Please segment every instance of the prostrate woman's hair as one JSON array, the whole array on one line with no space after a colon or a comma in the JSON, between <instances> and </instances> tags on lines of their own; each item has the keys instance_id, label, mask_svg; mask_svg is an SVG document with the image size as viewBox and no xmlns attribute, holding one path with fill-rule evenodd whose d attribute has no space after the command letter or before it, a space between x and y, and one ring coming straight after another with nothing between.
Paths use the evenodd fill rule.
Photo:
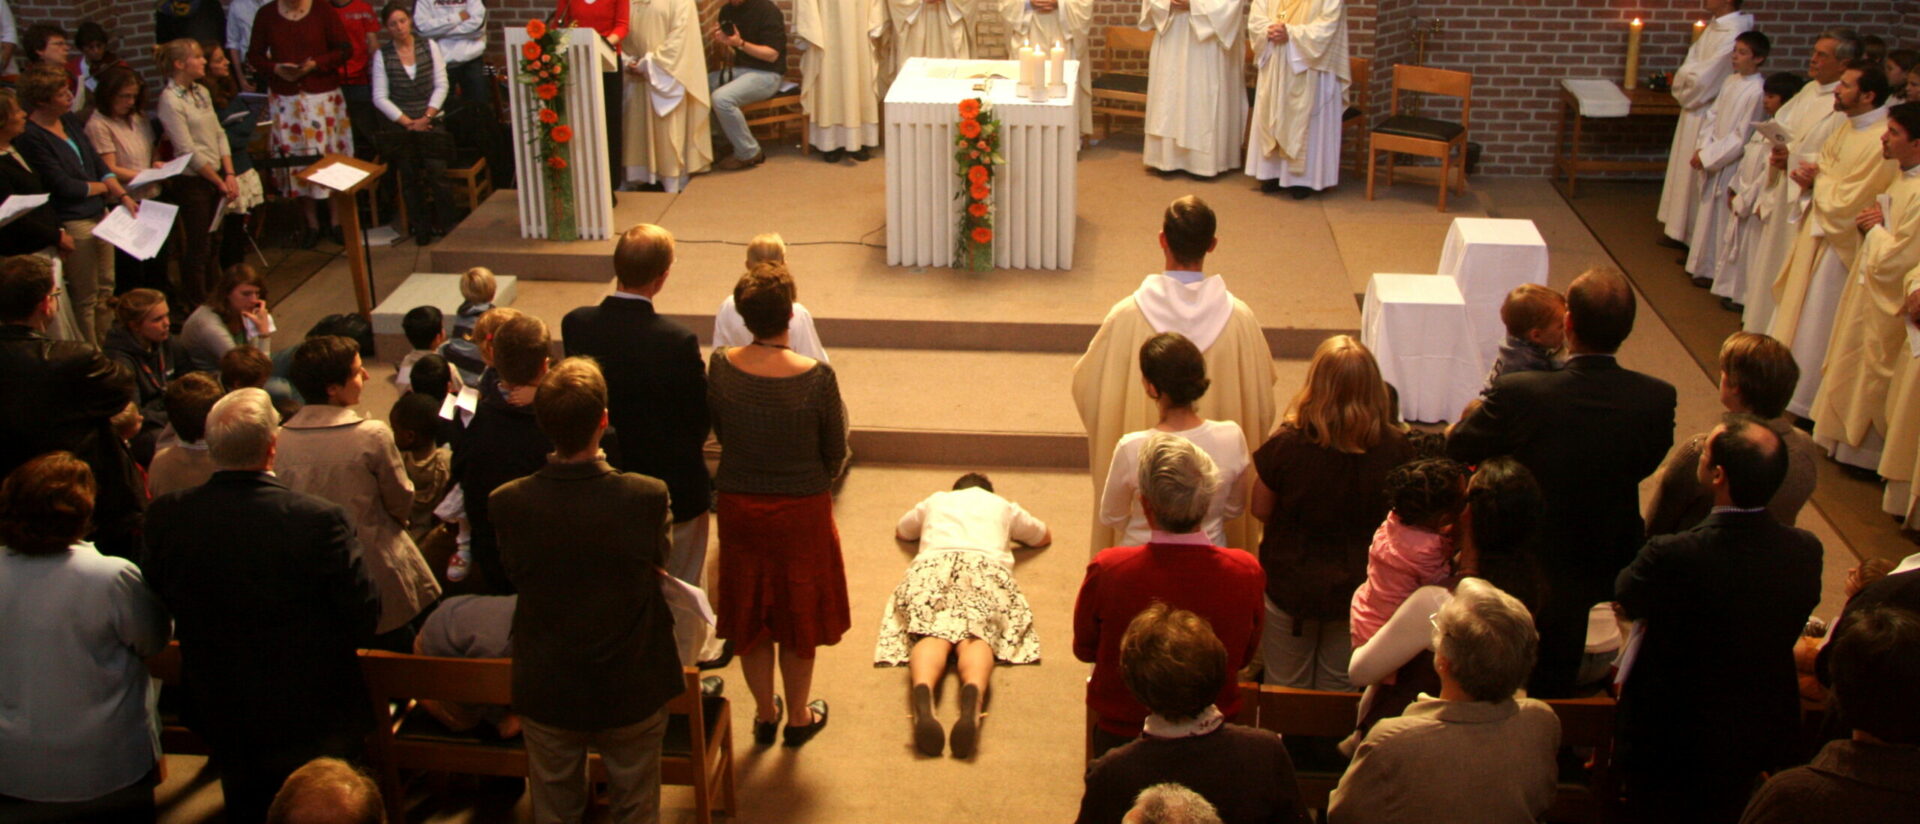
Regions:
<instances>
[{"instance_id":1,"label":"prostrate woman's hair","mask_svg":"<svg viewBox=\"0 0 1920 824\"><path fill-rule=\"evenodd\" d=\"M1166 332L1155 335L1144 342L1138 352L1143 379L1175 408L1191 407L1203 396L1210 386L1210 381L1206 374L1206 362L1200 349L1184 336L1176 332Z\"/></svg>"},{"instance_id":2,"label":"prostrate woman's hair","mask_svg":"<svg viewBox=\"0 0 1920 824\"><path fill-rule=\"evenodd\" d=\"M1335 335L1322 342L1313 354L1305 383L1292 401L1284 417L1284 422L1298 429L1312 442L1322 447L1352 454L1364 453L1382 441L1393 424L1395 418L1386 387L1373 354L1361 343L1349 335Z\"/></svg>"}]
</instances>

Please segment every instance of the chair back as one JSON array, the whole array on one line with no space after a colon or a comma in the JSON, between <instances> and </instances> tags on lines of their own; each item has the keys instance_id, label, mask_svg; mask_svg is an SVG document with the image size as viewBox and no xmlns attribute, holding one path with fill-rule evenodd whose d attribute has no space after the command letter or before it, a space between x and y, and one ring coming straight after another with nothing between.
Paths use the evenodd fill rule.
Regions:
<instances>
[{"instance_id":1,"label":"chair back","mask_svg":"<svg viewBox=\"0 0 1920 824\"><path fill-rule=\"evenodd\" d=\"M1362 119L1367 118L1371 96L1371 60L1364 58L1350 57L1350 73L1352 93L1350 105L1359 111Z\"/></svg>"},{"instance_id":2,"label":"chair back","mask_svg":"<svg viewBox=\"0 0 1920 824\"><path fill-rule=\"evenodd\" d=\"M1591 698L1546 700L1559 718L1561 729L1561 747L1592 749L1584 782L1568 779L1577 777L1562 773L1554 801L1545 818L1554 821L1599 823L1606 820L1614 799L1614 783L1611 771L1616 703L1612 698L1603 696Z\"/></svg>"},{"instance_id":3,"label":"chair back","mask_svg":"<svg viewBox=\"0 0 1920 824\"><path fill-rule=\"evenodd\" d=\"M1104 41L1110 60L1114 51L1126 51L1150 52L1153 44L1153 32L1143 31L1134 26L1109 26L1104 31Z\"/></svg>"},{"instance_id":4,"label":"chair back","mask_svg":"<svg viewBox=\"0 0 1920 824\"><path fill-rule=\"evenodd\" d=\"M1459 122L1462 127L1469 126L1472 78L1470 73L1428 67L1397 64L1393 68L1393 82L1391 106L1391 114L1400 114L1400 93L1405 91L1459 98L1462 102Z\"/></svg>"},{"instance_id":5,"label":"chair back","mask_svg":"<svg viewBox=\"0 0 1920 824\"><path fill-rule=\"evenodd\" d=\"M1265 685L1260 688L1259 727L1284 735L1333 738L1346 738L1356 729L1360 693L1334 692Z\"/></svg>"},{"instance_id":6,"label":"chair back","mask_svg":"<svg viewBox=\"0 0 1920 824\"><path fill-rule=\"evenodd\" d=\"M377 650L364 650L361 657L361 668L367 687L375 700L400 701L408 699L422 699L473 704L509 705L512 700L511 659L470 659L407 655Z\"/></svg>"}]
</instances>

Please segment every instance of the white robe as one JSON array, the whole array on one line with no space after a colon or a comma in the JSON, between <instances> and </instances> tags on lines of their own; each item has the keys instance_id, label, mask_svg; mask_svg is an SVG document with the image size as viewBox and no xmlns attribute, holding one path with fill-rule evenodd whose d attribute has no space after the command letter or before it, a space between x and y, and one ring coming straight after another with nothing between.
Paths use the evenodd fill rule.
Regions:
<instances>
[{"instance_id":1,"label":"white robe","mask_svg":"<svg viewBox=\"0 0 1920 824\"><path fill-rule=\"evenodd\" d=\"M944 0L938 3L929 3L924 0L886 0L893 31L892 73L896 76L906 61L914 57L967 59L972 57L972 9L974 0Z\"/></svg>"},{"instance_id":2,"label":"white robe","mask_svg":"<svg viewBox=\"0 0 1920 824\"><path fill-rule=\"evenodd\" d=\"M1724 82L1699 136L1696 149L1702 162L1701 184L1693 225L1688 237L1689 249L1685 270L1696 277L1711 277L1716 269L1720 251L1719 239L1730 220L1730 210L1727 194L1755 122L1764 119L1763 78L1756 73L1747 75L1730 75Z\"/></svg>"},{"instance_id":3,"label":"white robe","mask_svg":"<svg viewBox=\"0 0 1920 824\"><path fill-rule=\"evenodd\" d=\"M1812 160L1833 130L1847 120L1834 109L1833 93L1838 81L1822 85L1811 80L1776 112L1774 119L1789 134L1787 170L1773 169L1770 173L1771 187L1755 210L1763 224L1759 239L1750 252L1742 326L1744 331L1765 334L1770 324L1775 304L1771 293L1773 277L1784 263L1798 230L1797 216L1802 211L1797 202L1802 189L1788 179L1788 172L1797 167L1800 160Z\"/></svg>"},{"instance_id":4,"label":"white robe","mask_svg":"<svg viewBox=\"0 0 1920 824\"><path fill-rule=\"evenodd\" d=\"M1250 0L1247 29L1258 67L1257 89L1252 109L1252 127L1245 165L1246 174L1262 180L1278 180L1282 186L1304 186L1320 191L1338 184L1342 117L1351 76L1343 0ZM1266 30L1274 23L1285 23L1289 42L1277 45L1267 39Z\"/></svg>"},{"instance_id":5,"label":"white robe","mask_svg":"<svg viewBox=\"0 0 1920 824\"><path fill-rule=\"evenodd\" d=\"M1884 194L1888 201L1881 223L1865 233L1849 270L1823 368L1823 377L1810 414L1815 421L1814 440L1838 461L1869 470L1877 470L1888 425L1888 391L1901 359L1910 356L1905 333L1906 321L1900 311L1906 295L1905 275L1920 265L1920 165L1902 172Z\"/></svg>"},{"instance_id":6,"label":"white robe","mask_svg":"<svg viewBox=\"0 0 1920 824\"><path fill-rule=\"evenodd\" d=\"M793 7L795 50L800 52L802 106L808 117L808 143L820 151L851 150L880 145L880 98L875 85L877 70L873 39L886 33L887 13L884 0L795 0Z\"/></svg>"},{"instance_id":7,"label":"white robe","mask_svg":"<svg viewBox=\"0 0 1920 824\"><path fill-rule=\"evenodd\" d=\"M1691 228L1700 176L1689 164L1701 128L1725 77L1731 73L1730 55L1737 35L1753 28L1753 16L1742 12L1731 12L1714 20L1690 47L1683 63L1674 75L1671 92L1682 107L1670 152L1664 186L1657 214L1669 238L1685 241Z\"/></svg>"},{"instance_id":8,"label":"white robe","mask_svg":"<svg viewBox=\"0 0 1920 824\"><path fill-rule=\"evenodd\" d=\"M1150 58L1143 153L1144 165L1164 171L1185 171L1206 178L1237 167L1242 163L1242 143L1247 131L1248 106L1244 88L1243 20L1245 0L1194 0L1187 12L1175 12L1166 0L1144 0L1139 21L1140 29L1155 32Z\"/></svg>"},{"instance_id":9,"label":"white robe","mask_svg":"<svg viewBox=\"0 0 1920 824\"><path fill-rule=\"evenodd\" d=\"M663 184L668 192L681 190L690 176L709 170L713 156L710 120L710 94L698 10L694 0L630 0L628 37L621 42L623 64L645 63L649 75L644 78L624 70L623 157L628 180Z\"/></svg>"},{"instance_id":10,"label":"white robe","mask_svg":"<svg viewBox=\"0 0 1920 824\"><path fill-rule=\"evenodd\" d=\"M1000 0L1000 15L1009 28L1008 55L1016 55L1019 44L1030 43L1049 47L1058 41L1066 49L1069 59L1079 61L1077 111L1082 135L1093 134L1092 103L1092 68L1088 60L1090 52L1090 31L1093 9L1093 0L1060 0L1052 13L1038 13L1028 0Z\"/></svg>"},{"instance_id":11,"label":"white robe","mask_svg":"<svg viewBox=\"0 0 1920 824\"><path fill-rule=\"evenodd\" d=\"M1770 159L1772 141L1756 132L1750 136L1728 188L1728 218L1715 242L1719 247L1713 268L1711 294L1737 302L1744 301L1747 288L1749 264L1765 224L1764 206L1769 208L1778 180L1771 174Z\"/></svg>"}]
</instances>

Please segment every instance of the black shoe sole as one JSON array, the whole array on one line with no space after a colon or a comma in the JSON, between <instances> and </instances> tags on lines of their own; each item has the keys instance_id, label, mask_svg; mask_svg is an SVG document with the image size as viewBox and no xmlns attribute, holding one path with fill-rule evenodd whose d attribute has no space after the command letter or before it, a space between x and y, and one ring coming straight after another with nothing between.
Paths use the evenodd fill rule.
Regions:
<instances>
[{"instance_id":1,"label":"black shoe sole","mask_svg":"<svg viewBox=\"0 0 1920 824\"><path fill-rule=\"evenodd\" d=\"M972 685L962 686L960 701L960 717L956 720L949 738L952 755L956 758L969 758L974 755L978 739L978 714L980 697L979 688Z\"/></svg>"},{"instance_id":2,"label":"black shoe sole","mask_svg":"<svg viewBox=\"0 0 1920 824\"><path fill-rule=\"evenodd\" d=\"M930 686L916 685L912 689L914 736L915 746L921 754L931 757L941 756L946 743L946 732L934 716Z\"/></svg>"}]
</instances>

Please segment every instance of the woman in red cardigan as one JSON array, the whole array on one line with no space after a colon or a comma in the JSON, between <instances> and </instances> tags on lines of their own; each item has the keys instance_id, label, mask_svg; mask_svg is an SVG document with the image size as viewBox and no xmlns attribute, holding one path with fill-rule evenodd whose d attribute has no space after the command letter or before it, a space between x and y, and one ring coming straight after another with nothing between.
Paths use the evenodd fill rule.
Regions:
<instances>
[{"instance_id":1,"label":"woman in red cardigan","mask_svg":"<svg viewBox=\"0 0 1920 824\"><path fill-rule=\"evenodd\" d=\"M340 91L338 71L352 54L350 35L329 3L312 0L278 0L261 8L256 17L246 59L249 65L268 79L268 102L272 120L271 145L275 157L354 153L345 101ZM320 232L314 201L328 197L329 190L322 186L298 184L289 168L275 171L279 189L303 197L302 203L307 225L299 245L311 248ZM333 218L335 241L339 242L338 215Z\"/></svg>"},{"instance_id":2,"label":"woman in red cardigan","mask_svg":"<svg viewBox=\"0 0 1920 824\"><path fill-rule=\"evenodd\" d=\"M628 33L630 0L558 0L555 18L561 22L594 29L617 54ZM608 166L616 181L622 175L623 119L621 113L623 82L621 72L602 73L602 84L608 152Z\"/></svg>"}]
</instances>

